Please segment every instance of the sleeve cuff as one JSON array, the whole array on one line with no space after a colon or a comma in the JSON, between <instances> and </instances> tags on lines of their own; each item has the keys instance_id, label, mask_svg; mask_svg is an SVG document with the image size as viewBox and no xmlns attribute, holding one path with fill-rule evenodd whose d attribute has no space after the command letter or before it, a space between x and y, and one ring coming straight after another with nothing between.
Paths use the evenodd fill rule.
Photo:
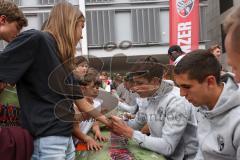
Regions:
<instances>
[{"instance_id":1,"label":"sleeve cuff","mask_svg":"<svg viewBox=\"0 0 240 160\"><path fill-rule=\"evenodd\" d=\"M143 143L145 139L145 135L143 134L139 131L134 130L132 139L138 144L140 144L138 145L142 147L143 145Z\"/></svg>"}]
</instances>

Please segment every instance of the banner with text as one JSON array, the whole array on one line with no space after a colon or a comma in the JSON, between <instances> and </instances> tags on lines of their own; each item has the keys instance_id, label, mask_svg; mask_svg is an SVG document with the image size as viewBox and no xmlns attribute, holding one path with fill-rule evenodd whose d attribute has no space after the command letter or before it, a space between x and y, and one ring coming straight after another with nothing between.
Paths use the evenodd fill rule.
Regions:
<instances>
[{"instance_id":1,"label":"banner with text","mask_svg":"<svg viewBox=\"0 0 240 160\"><path fill-rule=\"evenodd\" d=\"M198 49L199 41L199 0L170 0L169 4L170 6L170 46L173 45L179 45L185 53L187 53L195 49Z\"/></svg>"}]
</instances>

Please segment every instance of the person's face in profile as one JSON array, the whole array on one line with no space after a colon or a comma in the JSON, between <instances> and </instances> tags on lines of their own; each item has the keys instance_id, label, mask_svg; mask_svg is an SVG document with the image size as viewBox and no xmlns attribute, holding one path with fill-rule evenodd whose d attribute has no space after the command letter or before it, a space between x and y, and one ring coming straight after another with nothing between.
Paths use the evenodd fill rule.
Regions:
<instances>
[{"instance_id":1,"label":"person's face in profile","mask_svg":"<svg viewBox=\"0 0 240 160\"><path fill-rule=\"evenodd\" d=\"M16 21L10 22L8 22L6 16L2 15L0 17L0 39L1 39L9 43L10 42L14 39L16 38L16 37L20 32L21 28Z\"/></svg>"},{"instance_id":2,"label":"person's face in profile","mask_svg":"<svg viewBox=\"0 0 240 160\"><path fill-rule=\"evenodd\" d=\"M219 48L217 48L213 50L213 53L216 58L220 61L221 53L221 49Z\"/></svg>"},{"instance_id":3,"label":"person's face in profile","mask_svg":"<svg viewBox=\"0 0 240 160\"><path fill-rule=\"evenodd\" d=\"M181 54L182 56L182 53L177 51L171 51L173 52L169 53L169 58L173 61L175 61Z\"/></svg>"},{"instance_id":4,"label":"person's face in profile","mask_svg":"<svg viewBox=\"0 0 240 160\"><path fill-rule=\"evenodd\" d=\"M79 18L81 19L77 22L75 32L75 34L76 46L78 42L83 38L82 35L82 31L84 27L85 21L83 17L81 18Z\"/></svg>"}]
</instances>

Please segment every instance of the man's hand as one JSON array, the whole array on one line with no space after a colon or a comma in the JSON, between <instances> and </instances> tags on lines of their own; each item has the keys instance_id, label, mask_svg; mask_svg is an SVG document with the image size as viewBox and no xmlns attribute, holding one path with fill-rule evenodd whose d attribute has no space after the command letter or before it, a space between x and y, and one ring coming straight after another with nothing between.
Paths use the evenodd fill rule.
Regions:
<instances>
[{"instance_id":1,"label":"man's hand","mask_svg":"<svg viewBox=\"0 0 240 160\"><path fill-rule=\"evenodd\" d=\"M118 133L116 134L122 135L128 138L132 138L133 134L133 132L134 130L127 125L122 119L116 116L111 116L113 127L113 132Z\"/></svg>"}]
</instances>

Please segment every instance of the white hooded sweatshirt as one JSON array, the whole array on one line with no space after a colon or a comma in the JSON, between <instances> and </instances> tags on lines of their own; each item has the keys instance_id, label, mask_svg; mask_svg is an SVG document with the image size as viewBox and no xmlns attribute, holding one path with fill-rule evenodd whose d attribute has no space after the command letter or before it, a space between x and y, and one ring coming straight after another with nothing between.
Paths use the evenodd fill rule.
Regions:
<instances>
[{"instance_id":1,"label":"white hooded sweatshirt","mask_svg":"<svg viewBox=\"0 0 240 160\"><path fill-rule=\"evenodd\" d=\"M198 129L199 149L195 160L240 160L240 90L237 84L236 85L230 77L227 82L224 86L223 90L214 108L210 111L205 107L200 108L201 119L199 123Z\"/></svg>"},{"instance_id":2,"label":"white hooded sweatshirt","mask_svg":"<svg viewBox=\"0 0 240 160\"><path fill-rule=\"evenodd\" d=\"M197 124L195 116L192 105L186 101L186 99L180 96L179 88L174 87L172 84L162 81L159 89L153 96L148 98L148 106L144 109L140 110L136 115L135 119L128 121L128 125L134 129L136 129L133 134L133 139L142 147L159 153L173 160L193 160L197 152L198 143L197 140ZM141 133L138 129L142 128L145 123L147 123L149 127L150 132L150 136Z\"/></svg>"}]
</instances>

